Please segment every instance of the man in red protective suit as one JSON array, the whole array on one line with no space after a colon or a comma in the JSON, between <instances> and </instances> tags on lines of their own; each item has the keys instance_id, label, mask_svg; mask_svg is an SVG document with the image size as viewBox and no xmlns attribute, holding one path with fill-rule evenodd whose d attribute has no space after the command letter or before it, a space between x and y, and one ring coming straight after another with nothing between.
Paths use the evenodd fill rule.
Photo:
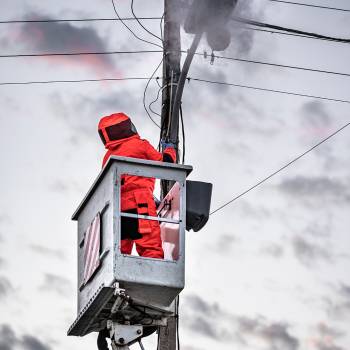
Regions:
<instances>
[{"instance_id":1,"label":"man in red protective suit","mask_svg":"<svg viewBox=\"0 0 350 350\"><path fill-rule=\"evenodd\" d=\"M110 156L114 155L159 161L176 162L176 153L173 147L169 147L165 149L163 155L154 149L152 145L146 140L141 139L135 127L128 116L123 113L116 113L111 115L103 117L100 121L98 127L98 131L107 151L104 157L102 167L106 164ZM137 251L140 256L155 258L163 258L164 256L160 234L160 227L158 221L122 217L121 222L121 252L124 254L131 254L133 243L135 242ZM131 175L123 175L121 178L121 211L141 215L157 216L156 207L153 196L155 179Z\"/></svg>"}]
</instances>

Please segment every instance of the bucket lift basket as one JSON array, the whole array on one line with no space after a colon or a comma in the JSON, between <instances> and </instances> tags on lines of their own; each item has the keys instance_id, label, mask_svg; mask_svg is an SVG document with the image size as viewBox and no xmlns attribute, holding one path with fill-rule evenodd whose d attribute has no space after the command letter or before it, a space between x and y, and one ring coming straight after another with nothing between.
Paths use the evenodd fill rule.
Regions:
<instances>
[{"instance_id":1,"label":"bucket lift basket","mask_svg":"<svg viewBox=\"0 0 350 350\"><path fill-rule=\"evenodd\" d=\"M77 318L68 331L68 335L83 336L91 332L100 330L106 327L107 319L121 319L130 323L149 325L149 319L154 324L160 325L166 316L173 314L173 301L184 287L186 210L186 178L193 168L189 166L131 158L113 156L108 161L72 217L78 224L78 282L77 295L78 303ZM121 213L120 196L122 179L125 175L164 179L174 181L174 186L160 204L157 217L142 216L135 214ZM165 259L146 258L138 256L122 254L120 249L121 243L121 220L122 216L158 221L160 225Z\"/></svg>"}]
</instances>

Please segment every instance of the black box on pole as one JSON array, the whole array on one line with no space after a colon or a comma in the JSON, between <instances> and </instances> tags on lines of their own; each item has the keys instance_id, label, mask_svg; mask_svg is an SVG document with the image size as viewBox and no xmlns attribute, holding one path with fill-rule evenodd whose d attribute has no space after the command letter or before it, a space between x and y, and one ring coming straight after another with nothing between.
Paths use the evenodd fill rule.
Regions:
<instances>
[{"instance_id":1,"label":"black box on pole","mask_svg":"<svg viewBox=\"0 0 350 350\"><path fill-rule=\"evenodd\" d=\"M191 181L187 180L186 183L186 230L192 230L196 232L203 228L209 219L212 190L213 185L209 183L197 181Z\"/></svg>"}]
</instances>

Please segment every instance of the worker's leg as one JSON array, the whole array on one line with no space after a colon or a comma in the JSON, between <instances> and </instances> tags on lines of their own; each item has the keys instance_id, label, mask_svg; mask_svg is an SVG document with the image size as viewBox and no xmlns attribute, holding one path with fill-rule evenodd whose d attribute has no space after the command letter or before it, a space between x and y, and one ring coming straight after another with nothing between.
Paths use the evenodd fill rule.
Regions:
<instances>
[{"instance_id":1,"label":"worker's leg","mask_svg":"<svg viewBox=\"0 0 350 350\"><path fill-rule=\"evenodd\" d=\"M140 256L147 257L163 259L164 257L164 253L162 248L162 244L160 234L160 227L158 221L150 221L151 227L152 228L151 232L143 234L143 238L135 240L136 247L137 251Z\"/></svg>"},{"instance_id":2,"label":"worker's leg","mask_svg":"<svg viewBox=\"0 0 350 350\"><path fill-rule=\"evenodd\" d=\"M122 254L126 254L130 255L132 251L133 241L130 239L124 239L122 240L121 241L121 252Z\"/></svg>"}]
</instances>

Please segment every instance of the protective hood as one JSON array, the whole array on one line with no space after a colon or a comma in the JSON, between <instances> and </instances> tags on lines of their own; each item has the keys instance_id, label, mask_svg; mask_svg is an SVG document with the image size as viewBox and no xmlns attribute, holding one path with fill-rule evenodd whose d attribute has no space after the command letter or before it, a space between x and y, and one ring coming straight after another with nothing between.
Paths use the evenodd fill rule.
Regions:
<instances>
[{"instance_id":1,"label":"protective hood","mask_svg":"<svg viewBox=\"0 0 350 350\"><path fill-rule=\"evenodd\" d=\"M114 113L114 114L101 118L98 127L98 132L100 136L102 141L107 149L119 144L127 139L134 138L139 136L136 129L134 125L126 114L122 113Z\"/></svg>"}]
</instances>

